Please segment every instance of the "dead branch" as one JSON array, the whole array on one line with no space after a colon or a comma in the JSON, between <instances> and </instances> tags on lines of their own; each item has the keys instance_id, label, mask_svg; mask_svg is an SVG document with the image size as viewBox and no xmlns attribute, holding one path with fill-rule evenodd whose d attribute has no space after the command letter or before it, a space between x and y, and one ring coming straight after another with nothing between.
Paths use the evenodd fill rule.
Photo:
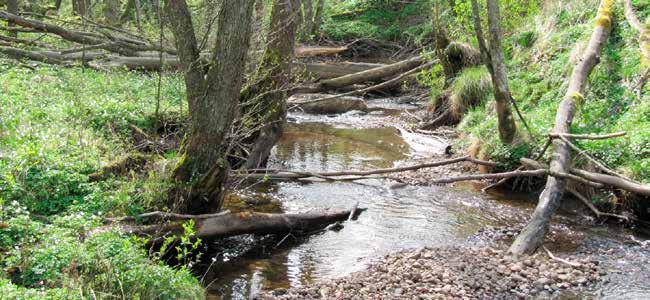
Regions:
<instances>
[{"instance_id":1,"label":"dead branch","mask_svg":"<svg viewBox=\"0 0 650 300\"><path fill-rule=\"evenodd\" d=\"M474 159L469 156L464 156L457 158L429 163L419 164L410 166L391 168L377 169L362 171L349 171L327 172L303 172L287 170L273 169L256 169L248 170L248 173L244 172L239 172L234 174L235 177L240 177L256 179L296 179L314 177L318 176L331 178L341 176L364 176L402 172L435 167L462 162L471 162L475 164L484 165L494 167L498 164L492 162Z\"/></svg>"},{"instance_id":2,"label":"dead branch","mask_svg":"<svg viewBox=\"0 0 650 300\"><path fill-rule=\"evenodd\" d=\"M626 134L625 130L621 132L617 132L609 134L601 135L585 134L581 134L559 133L553 133L547 134L551 138L563 138L561 137L572 139L578 139L597 140L608 139L612 138L619 137L626 135Z\"/></svg>"},{"instance_id":3,"label":"dead branch","mask_svg":"<svg viewBox=\"0 0 650 300\"><path fill-rule=\"evenodd\" d=\"M627 177L612 170L596 159L588 153L578 147L565 137L561 135L559 137L573 150L580 155L584 157L593 163L594 163L597 168L606 173L611 175L625 179L625 180L639 184L638 182Z\"/></svg>"}]
</instances>

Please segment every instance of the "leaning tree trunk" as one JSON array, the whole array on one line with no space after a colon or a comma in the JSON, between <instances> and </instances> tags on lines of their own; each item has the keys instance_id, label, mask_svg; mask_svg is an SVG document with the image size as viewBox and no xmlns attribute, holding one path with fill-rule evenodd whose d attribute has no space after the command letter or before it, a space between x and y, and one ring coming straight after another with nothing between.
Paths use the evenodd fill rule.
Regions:
<instances>
[{"instance_id":1,"label":"leaning tree trunk","mask_svg":"<svg viewBox=\"0 0 650 300\"><path fill-rule=\"evenodd\" d=\"M585 100L583 95L589 74L599 61L601 51L607 39L613 24L613 0L602 0L596 20L596 24L588 45L573 71L570 80L567 92L557 110L555 127L552 132L558 134L569 133L571 124L575 114L576 106ZM557 209L563 196L566 186L566 179L548 176L546 186L540 197L536 208L530 220L508 250L515 255L532 254L543 242L544 237L547 233L551 216ZM553 139L554 152L550 167L551 173L569 173L572 162L569 145L561 139Z\"/></svg>"},{"instance_id":2,"label":"leaning tree trunk","mask_svg":"<svg viewBox=\"0 0 650 300\"><path fill-rule=\"evenodd\" d=\"M173 174L174 187L170 192L170 205L173 210L186 213L201 213L220 210L224 193L224 188L229 168L226 158L228 138L237 107L245 65L245 59L249 44L251 16L254 0L225 1L220 8L217 24L217 44L213 52L213 58L207 67L200 63L200 54L190 12L184 0L166 0L165 11L170 21L181 63L185 71L185 80L189 110L191 119L190 130L183 143L181 156Z\"/></svg>"},{"instance_id":3,"label":"leaning tree trunk","mask_svg":"<svg viewBox=\"0 0 650 300\"><path fill-rule=\"evenodd\" d=\"M251 135L247 138L253 144L244 167L249 168L257 168L265 166L272 148L282 135L287 112L286 101L287 96L286 87L289 83L291 74L291 65L295 44L295 35L297 27L300 4L299 0L275 0L273 4L266 48L263 54L262 60L256 74L256 78L251 85L242 92L243 122L254 129Z\"/></svg>"}]
</instances>

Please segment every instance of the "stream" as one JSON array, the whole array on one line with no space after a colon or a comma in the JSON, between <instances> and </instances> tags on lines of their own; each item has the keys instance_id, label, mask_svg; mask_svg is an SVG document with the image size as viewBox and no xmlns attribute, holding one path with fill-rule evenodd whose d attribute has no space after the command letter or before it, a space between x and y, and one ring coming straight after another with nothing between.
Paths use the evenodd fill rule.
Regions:
<instances>
[{"instance_id":1,"label":"stream","mask_svg":"<svg viewBox=\"0 0 650 300\"><path fill-rule=\"evenodd\" d=\"M357 202L366 209L357 220L345 222L343 229L324 231L301 239L290 235L281 237L269 236L264 237L242 236L216 241L204 255L198 274L208 286L209 299L249 299L261 291L301 286L324 278L339 277L362 269L375 258L392 251L425 246L433 247L455 245L480 246L483 240L476 235L482 228L512 226L525 220L534 207L533 194L482 194L471 184L458 184L454 186L408 186L395 188L392 181L385 179L370 179L357 182L316 182L308 183L288 182L264 183L249 189L248 198L265 198L269 203L257 209L262 211L285 212L297 212L322 208L350 208ZM412 157L429 157L442 154L447 142L438 138L409 134L398 128L384 125L383 120L413 106L380 100L371 103L375 109L368 114L351 113L335 116L318 116L292 113L284 135L274 150L270 167L315 171L334 171L392 167ZM580 243L570 234L553 245L555 251L579 251L598 255L609 272L608 279L588 296L611 299L650 299L650 248L628 243L632 230L609 226L582 226L569 216L562 216L557 219L579 237Z\"/></svg>"}]
</instances>

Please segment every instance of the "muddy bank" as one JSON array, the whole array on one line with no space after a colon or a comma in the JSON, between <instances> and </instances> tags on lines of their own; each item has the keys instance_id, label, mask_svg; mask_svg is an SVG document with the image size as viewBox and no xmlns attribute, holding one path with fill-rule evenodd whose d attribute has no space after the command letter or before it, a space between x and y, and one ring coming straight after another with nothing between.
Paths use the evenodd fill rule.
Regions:
<instances>
[{"instance_id":1,"label":"muddy bank","mask_svg":"<svg viewBox=\"0 0 650 300\"><path fill-rule=\"evenodd\" d=\"M605 272L598 268L598 262L587 258L567 258L573 265L552 260L544 256L539 256L517 261L501 251L489 248L448 247L446 248L428 248L392 253L383 257L369 266L367 270L336 279L323 281L311 286L286 290L279 290L261 295L259 299L449 299L486 299L541 298L577 295L590 288L600 281Z\"/></svg>"}]
</instances>

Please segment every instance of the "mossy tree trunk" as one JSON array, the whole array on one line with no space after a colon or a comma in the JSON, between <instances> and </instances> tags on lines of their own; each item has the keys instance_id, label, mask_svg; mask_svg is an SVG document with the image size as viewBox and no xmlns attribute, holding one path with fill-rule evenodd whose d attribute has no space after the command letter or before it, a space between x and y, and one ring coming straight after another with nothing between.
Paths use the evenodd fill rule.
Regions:
<instances>
[{"instance_id":1,"label":"mossy tree trunk","mask_svg":"<svg viewBox=\"0 0 650 300\"><path fill-rule=\"evenodd\" d=\"M321 25L322 25L325 6L325 0L318 0L314 14L313 22L312 33L313 36L317 36L319 34Z\"/></svg>"},{"instance_id":2,"label":"mossy tree trunk","mask_svg":"<svg viewBox=\"0 0 650 300\"><path fill-rule=\"evenodd\" d=\"M570 129L577 107L585 100L583 95L589 75L600 59L600 54L611 31L614 0L602 0L596 20L596 25L588 45L572 72L567 91L557 110L553 133L560 134L570 133ZM531 254L542 245L545 236L548 230L550 219L559 206L567 184L566 179L552 176L548 176L546 186L540 197L536 208L528 223L514 241L509 250L513 255ZM565 174L570 172L572 162L570 146L561 139L553 139L553 152L550 168L551 172Z\"/></svg>"},{"instance_id":3,"label":"mossy tree trunk","mask_svg":"<svg viewBox=\"0 0 650 300\"><path fill-rule=\"evenodd\" d=\"M245 59L249 42L251 17L254 0L225 1L219 10L217 38L218 42L213 51L213 58L207 66L202 64L190 12L185 0L166 0L164 9L171 26L181 64L185 72L185 82L191 123L189 132L182 145L181 157L173 174L175 186L170 193L170 207L175 211L186 213L202 213L220 210L229 168L225 158L228 146L227 138L236 112L245 65Z\"/></svg>"},{"instance_id":4,"label":"mossy tree trunk","mask_svg":"<svg viewBox=\"0 0 650 300\"><path fill-rule=\"evenodd\" d=\"M509 87L502 45L502 35L499 4L497 0L487 0L488 14L489 42L489 51L491 59L493 88L495 97L500 140L505 143L510 143L514 140L517 130L513 116L511 105L514 101Z\"/></svg>"},{"instance_id":5,"label":"mossy tree trunk","mask_svg":"<svg viewBox=\"0 0 650 300\"><path fill-rule=\"evenodd\" d=\"M296 31L299 20L300 6L300 0L275 0L272 7L269 30L267 36L267 44L263 53L261 61L252 83L242 93L242 112L245 126L252 129L251 134L246 138L252 145L244 167L251 169L265 166L272 148L282 135L287 112L286 101L287 96L286 89L291 79L291 64L294 54Z\"/></svg>"},{"instance_id":6,"label":"mossy tree trunk","mask_svg":"<svg viewBox=\"0 0 650 300\"><path fill-rule=\"evenodd\" d=\"M516 134L517 128L512 113L511 104L513 101L507 79L507 75L502 47L502 34L500 20L500 12L499 5L497 0L487 0L489 38L489 49L486 45L483 34L478 4L476 0L472 0L472 9L474 17L474 25L479 46L482 54L483 60L491 75L495 99L498 122L498 128L500 140L504 143L512 143Z\"/></svg>"}]
</instances>

